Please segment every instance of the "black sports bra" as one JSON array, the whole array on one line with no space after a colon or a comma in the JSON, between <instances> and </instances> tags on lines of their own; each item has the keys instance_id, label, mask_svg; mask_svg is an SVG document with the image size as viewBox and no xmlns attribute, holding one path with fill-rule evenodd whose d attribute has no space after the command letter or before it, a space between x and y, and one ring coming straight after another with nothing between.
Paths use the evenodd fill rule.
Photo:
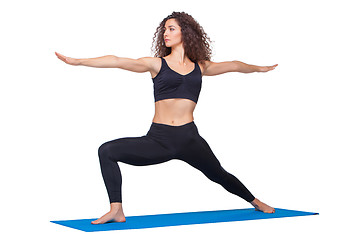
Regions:
<instances>
[{"instance_id":1,"label":"black sports bra","mask_svg":"<svg viewBox=\"0 0 360 240\"><path fill-rule=\"evenodd\" d=\"M202 80L202 76L201 71L199 65L195 61L195 67L192 72L185 75L180 74L171 69L167 64L166 60L161 57L162 63L161 68L158 74L152 79L154 84L154 94L155 102L165 99L176 98L182 98L189 99L197 103L199 95L201 90Z\"/></svg>"}]
</instances>

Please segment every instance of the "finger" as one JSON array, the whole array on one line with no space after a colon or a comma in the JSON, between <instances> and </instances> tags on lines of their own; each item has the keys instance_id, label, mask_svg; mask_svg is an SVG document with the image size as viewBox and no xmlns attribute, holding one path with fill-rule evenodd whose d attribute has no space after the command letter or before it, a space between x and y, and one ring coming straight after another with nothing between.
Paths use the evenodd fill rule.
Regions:
<instances>
[{"instance_id":1,"label":"finger","mask_svg":"<svg viewBox=\"0 0 360 240\"><path fill-rule=\"evenodd\" d=\"M59 57L64 56L59 53L55 52L55 54Z\"/></svg>"},{"instance_id":2,"label":"finger","mask_svg":"<svg viewBox=\"0 0 360 240\"><path fill-rule=\"evenodd\" d=\"M57 53L57 56L64 59L67 58L65 56L59 53Z\"/></svg>"},{"instance_id":3,"label":"finger","mask_svg":"<svg viewBox=\"0 0 360 240\"><path fill-rule=\"evenodd\" d=\"M279 65L277 64L269 67L272 71L273 70Z\"/></svg>"},{"instance_id":4,"label":"finger","mask_svg":"<svg viewBox=\"0 0 360 240\"><path fill-rule=\"evenodd\" d=\"M59 60L60 59L63 61L67 62L67 57L61 54L59 54L58 58L59 56Z\"/></svg>"},{"instance_id":5,"label":"finger","mask_svg":"<svg viewBox=\"0 0 360 240\"><path fill-rule=\"evenodd\" d=\"M56 56L60 59L62 58L62 55L56 52L55 51Z\"/></svg>"}]
</instances>

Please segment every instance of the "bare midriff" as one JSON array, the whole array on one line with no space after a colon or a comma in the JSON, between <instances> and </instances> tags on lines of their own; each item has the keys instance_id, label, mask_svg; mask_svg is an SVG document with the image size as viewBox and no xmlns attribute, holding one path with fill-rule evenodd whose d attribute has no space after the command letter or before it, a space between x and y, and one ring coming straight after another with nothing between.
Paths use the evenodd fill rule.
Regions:
<instances>
[{"instance_id":1,"label":"bare midriff","mask_svg":"<svg viewBox=\"0 0 360 240\"><path fill-rule=\"evenodd\" d=\"M178 98L172 99L166 99L155 102L155 114L153 120L154 123L158 123L175 126L179 126L193 121L194 119L193 114L196 104L193 100Z\"/></svg>"}]
</instances>

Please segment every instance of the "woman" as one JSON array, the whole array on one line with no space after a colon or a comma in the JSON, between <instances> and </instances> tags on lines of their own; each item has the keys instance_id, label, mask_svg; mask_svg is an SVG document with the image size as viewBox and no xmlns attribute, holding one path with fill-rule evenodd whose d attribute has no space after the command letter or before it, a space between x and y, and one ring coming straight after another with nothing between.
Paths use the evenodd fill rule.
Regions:
<instances>
[{"instance_id":1,"label":"woman","mask_svg":"<svg viewBox=\"0 0 360 240\"><path fill-rule=\"evenodd\" d=\"M155 57L145 57L137 59L123 58L110 55L96 58L84 59L75 59L56 53L57 57L68 64L105 68L119 68L135 72L150 72L154 84L155 114L150 129L146 135L139 137L129 137L116 139L102 144L99 148L99 155L101 170L110 201L110 211L100 218L92 222L92 224L100 224L108 222L122 222L126 221L123 211L122 204L121 186L122 180L118 162L139 166L158 164L174 159L182 160L199 170L211 180L221 185L228 191L239 196L253 205L255 209L267 213L273 213L275 209L258 200L250 192L236 177L224 170L207 143L199 134L194 121L193 113L196 106L202 83L202 76L211 76L231 72L249 73L254 72L266 72L274 69L277 65L265 67L250 65L237 61L215 63L210 61L211 52L208 41L210 41L203 29L193 17L183 12L174 12L161 22L154 35L155 47Z\"/></svg>"}]
</instances>

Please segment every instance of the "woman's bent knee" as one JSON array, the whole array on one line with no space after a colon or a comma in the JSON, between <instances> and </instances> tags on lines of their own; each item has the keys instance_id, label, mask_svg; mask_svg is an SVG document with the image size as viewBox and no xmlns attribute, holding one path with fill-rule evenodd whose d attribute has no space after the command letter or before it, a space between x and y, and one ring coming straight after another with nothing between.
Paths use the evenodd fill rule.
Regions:
<instances>
[{"instance_id":1,"label":"woman's bent knee","mask_svg":"<svg viewBox=\"0 0 360 240\"><path fill-rule=\"evenodd\" d=\"M125 158L126 154L126 148L123 143L122 141L118 140L114 141L109 141L104 143L100 146L98 150L98 154L100 161L112 161L116 162L121 161Z\"/></svg>"},{"instance_id":2,"label":"woman's bent knee","mask_svg":"<svg viewBox=\"0 0 360 240\"><path fill-rule=\"evenodd\" d=\"M103 160L108 158L110 153L110 145L112 145L108 142L106 142L102 144L98 149L98 155L100 160Z\"/></svg>"}]
</instances>

